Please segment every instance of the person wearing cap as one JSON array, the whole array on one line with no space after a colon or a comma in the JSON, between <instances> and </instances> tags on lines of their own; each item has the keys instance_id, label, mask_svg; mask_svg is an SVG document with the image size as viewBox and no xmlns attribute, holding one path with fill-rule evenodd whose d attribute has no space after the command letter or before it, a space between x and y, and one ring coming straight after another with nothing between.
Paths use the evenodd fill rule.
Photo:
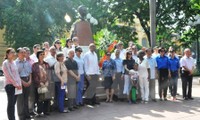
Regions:
<instances>
[{"instance_id":1,"label":"person wearing cap","mask_svg":"<svg viewBox=\"0 0 200 120\"><path fill-rule=\"evenodd\" d=\"M163 99L163 97L166 102L167 100L167 96L168 82L169 70L168 72L169 66L169 62L168 58L165 54L165 49L162 47L160 47L158 53L159 51L159 55L156 58L157 65L158 77L159 89L159 93L160 101L164 100Z\"/></svg>"},{"instance_id":2,"label":"person wearing cap","mask_svg":"<svg viewBox=\"0 0 200 120\"><path fill-rule=\"evenodd\" d=\"M104 86L106 91L106 95L107 97L106 102L112 102L113 100L114 89L112 87L113 82L115 79L116 64L114 60L109 57L111 57L111 53L110 52L106 52L106 59L103 63L102 68L104 79Z\"/></svg>"},{"instance_id":3,"label":"person wearing cap","mask_svg":"<svg viewBox=\"0 0 200 120\"><path fill-rule=\"evenodd\" d=\"M173 96L173 101L177 100L176 99L177 89L178 76L178 72L180 67L179 60L176 56L175 58L175 51L172 47L169 52L170 53L169 62L169 76L170 82L169 86L171 94L172 98Z\"/></svg>"},{"instance_id":4,"label":"person wearing cap","mask_svg":"<svg viewBox=\"0 0 200 120\"><path fill-rule=\"evenodd\" d=\"M30 54L30 58L35 62L33 63L38 62L38 59L36 55L38 50L39 52L40 49L40 45L39 44L35 44L33 47L33 52L34 52L31 56Z\"/></svg>"},{"instance_id":5,"label":"person wearing cap","mask_svg":"<svg viewBox=\"0 0 200 120\"><path fill-rule=\"evenodd\" d=\"M85 79L84 70L84 61L81 55L82 51L82 48L80 47L76 47L75 49L75 53L74 60L77 62L78 66L78 72L80 76L80 79L77 84L78 86L76 101L76 104L79 106L83 106L83 100L82 96L83 98L84 83L84 77Z\"/></svg>"},{"instance_id":6,"label":"person wearing cap","mask_svg":"<svg viewBox=\"0 0 200 120\"><path fill-rule=\"evenodd\" d=\"M70 112L69 111L64 109L64 105L66 92L67 88L66 85L67 87L67 80L68 78L67 69L64 63L64 54L62 52L58 52L56 55L56 58L57 60L54 66L55 75L58 77L58 81L56 78L55 85L55 93L56 93L55 97L58 107L59 112L64 113Z\"/></svg>"},{"instance_id":7,"label":"person wearing cap","mask_svg":"<svg viewBox=\"0 0 200 120\"><path fill-rule=\"evenodd\" d=\"M132 57L132 51L127 51L126 54L126 58L127 59L123 60L123 65L125 70L124 73L124 87L123 94L127 95L128 102L131 103L132 103L131 99L130 98L130 94L129 96L130 92L131 86L129 71L135 68L133 68L133 67L135 63L135 61Z\"/></svg>"},{"instance_id":8,"label":"person wearing cap","mask_svg":"<svg viewBox=\"0 0 200 120\"><path fill-rule=\"evenodd\" d=\"M193 74L195 65L194 60L191 56L191 52L189 48L186 48L184 51L184 55L181 59L180 61L180 65L182 69L181 70L182 88L183 94L183 99L186 100L193 100L192 93L192 88Z\"/></svg>"},{"instance_id":9,"label":"person wearing cap","mask_svg":"<svg viewBox=\"0 0 200 120\"><path fill-rule=\"evenodd\" d=\"M63 49L64 56L66 60L66 57L68 57L68 49L69 51L72 47L73 42L72 41L69 37L66 41L65 47Z\"/></svg>"},{"instance_id":10,"label":"person wearing cap","mask_svg":"<svg viewBox=\"0 0 200 120\"><path fill-rule=\"evenodd\" d=\"M53 45L56 49L56 52L62 52L61 43L59 39L56 39L53 44Z\"/></svg>"},{"instance_id":11,"label":"person wearing cap","mask_svg":"<svg viewBox=\"0 0 200 120\"><path fill-rule=\"evenodd\" d=\"M98 84L99 76L100 72L99 71L98 60L96 52L95 53L96 47L94 43L91 43L89 46L89 51L85 54L84 59L84 66L87 79L89 83L89 85L85 93L86 99L87 99L87 103L91 105L100 104L100 103L96 101L96 88Z\"/></svg>"}]
</instances>

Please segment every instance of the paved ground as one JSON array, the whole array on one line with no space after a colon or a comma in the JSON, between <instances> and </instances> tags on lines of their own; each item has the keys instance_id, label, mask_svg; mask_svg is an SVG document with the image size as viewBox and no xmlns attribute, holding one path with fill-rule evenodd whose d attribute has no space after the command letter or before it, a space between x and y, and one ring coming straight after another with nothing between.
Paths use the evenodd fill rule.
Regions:
<instances>
[{"instance_id":1,"label":"paved ground","mask_svg":"<svg viewBox=\"0 0 200 120\"><path fill-rule=\"evenodd\" d=\"M195 99L191 101L183 101L180 96L178 96L179 100L175 102L174 102L170 100L165 102L163 101L154 102L150 102L147 104L133 104L131 105L127 103L123 102L106 103L102 102L100 106L91 107L87 106L84 107L76 111L69 113L62 113L64 114L56 113L51 113L51 115L47 117L44 117L36 118L36 120L80 120L78 119L85 120L133 120L137 119L152 120L175 120L179 119L184 120L199 120L200 118L200 86L199 81L195 77L193 84L193 96ZM6 108L7 100L6 95L3 89L2 83L3 81L3 77L1 77L0 80L0 104L1 102L0 111L0 120L7 120L6 112ZM181 93L181 82L179 79L179 86L178 93Z\"/></svg>"}]
</instances>

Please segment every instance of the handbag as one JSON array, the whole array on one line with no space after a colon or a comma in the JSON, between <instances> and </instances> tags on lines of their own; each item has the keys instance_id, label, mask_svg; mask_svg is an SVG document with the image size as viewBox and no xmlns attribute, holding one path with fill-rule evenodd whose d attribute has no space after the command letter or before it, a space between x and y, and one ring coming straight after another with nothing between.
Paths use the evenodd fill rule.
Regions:
<instances>
[{"instance_id":1,"label":"handbag","mask_svg":"<svg viewBox=\"0 0 200 120\"><path fill-rule=\"evenodd\" d=\"M48 92L48 88L46 87L47 86L43 87L42 86L37 89L37 90L39 94L47 93Z\"/></svg>"}]
</instances>

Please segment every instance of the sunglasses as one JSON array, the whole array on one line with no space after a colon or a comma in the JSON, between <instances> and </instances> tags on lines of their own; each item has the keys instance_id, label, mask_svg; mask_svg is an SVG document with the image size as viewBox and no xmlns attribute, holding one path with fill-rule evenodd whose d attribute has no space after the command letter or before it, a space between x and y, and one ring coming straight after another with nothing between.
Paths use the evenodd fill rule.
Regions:
<instances>
[{"instance_id":1,"label":"sunglasses","mask_svg":"<svg viewBox=\"0 0 200 120\"><path fill-rule=\"evenodd\" d=\"M46 54L40 54L40 56L44 56Z\"/></svg>"},{"instance_id":2,"label":"sunglasses","mask_svg":"<svg viewBox=\"0 0 200 120\"><path fill-rule=\"evenodd\" d=\"M59 42L55 43L58 44L62 44Z\"/></svg>"}]
</instances>

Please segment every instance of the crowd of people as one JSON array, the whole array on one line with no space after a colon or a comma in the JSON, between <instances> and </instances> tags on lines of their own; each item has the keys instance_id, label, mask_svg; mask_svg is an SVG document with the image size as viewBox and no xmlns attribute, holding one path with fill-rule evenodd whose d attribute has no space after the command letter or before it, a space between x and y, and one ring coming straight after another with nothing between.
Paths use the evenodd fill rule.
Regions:
<instances>
[{"instance_id":1,"label":"crowd of people","mask_svg":"<svg viewBox=\"0 0 200 120\"><path fill-rule=\"evenodd\" d=\"M178 76L181 75L182 82L183 100L192 100L192 81L193 71L195 67L194 61L191 56L191 52L189 48L184 49L184 56L180 59L176 53L176 51L171 46L168 51L162 47L155 47L153 51L151 48L145 48L138 50L136 45L134 45L130 40L128 48L124 49L122 41L116 45L113 53L106 51L106 59L103 63L102 68L99 67L98 58L96 51L95 53L96 47L94 43L90 43L88 52L84 53L81 47L78 43L79 39L76 36L72 39L67 39L65 48L61 48L61 43L59 39L55 40L51 47L48 42L44 42L43 45L37 44L33 46L33 54L31 54L31 50L27 47L21 47L16 50L17 58L15 56L15 50L9 47L6 51L6 56L2 66L5 77L5 89L8 101L7 114L9 120L15 120L15 105L17 101L18 116L20 120L25 120L35 116L39 116L50 115L50 110L55 109L62 113L67 113L73 111L86 104L93 105L100 104L96 98L96 89L98 86L99 78L102 76L103 80L102 84L105 88L106 96L106 102L112 103L114 96L118 98L118 100L124 101L128 101L129 104L138 103L137 99L141 99L140 103L147 103L150 101L156 102L155 91L155 85L156 79L158 79L159 93L159 101L167 101L167 91L169 87L173 102L176 101ZM86 91L84 90L86 81L88 82ZM65 106L65 101L67 97L67 106ZM83 95L85 99L83 101Z\"/></svg>"}]
</instances>

